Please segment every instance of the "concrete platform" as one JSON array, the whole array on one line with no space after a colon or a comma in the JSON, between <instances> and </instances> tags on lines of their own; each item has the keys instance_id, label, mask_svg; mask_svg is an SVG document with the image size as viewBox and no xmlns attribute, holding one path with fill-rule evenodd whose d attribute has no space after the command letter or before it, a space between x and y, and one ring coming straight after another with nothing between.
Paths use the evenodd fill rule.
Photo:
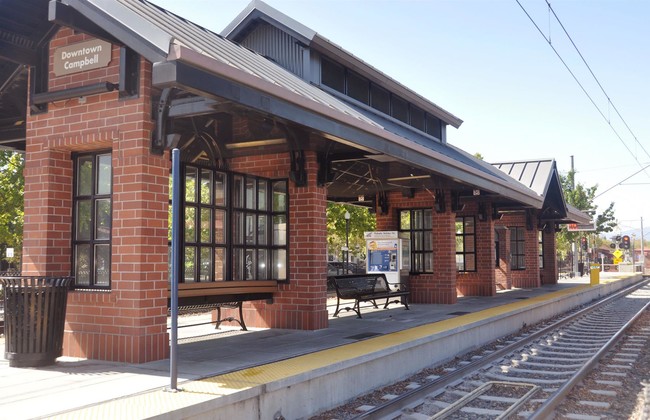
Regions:
<instances>
[{"instance_id":1,"label":"concrete platform","mask_svg":"<svg viewBox=\"0 0 650 420\"><path fill-rule=\"evenodd\" d=\"M58 418L63 419L89 418L134 419L148 418L173 419L187 418L242 419L305 418L380 386L407 376L423 368L443 362L540 320L603 296L641 279L640 275L613 276L603 272L600 286L589 286L589 277L563 280L558 284L534 289L515 289L498 293L495 297L463 297L454 305L411 305L410 312L395 304L386 309L362 308L363 319L357 319L353 312L343 312L339 318L330 319L330 328L318 331L264 330L240 331L226 327L216 332L210 324L179 328L179 337L178 392L169 392L169 360L136 365L66 358L58 358L56 365L45 368L10 368L6 359L0 359L0 419ZM180 325L210 320L205 315L181 317ZM330 315L335 308L329 305Z\"/></svg>"}]
</instances>

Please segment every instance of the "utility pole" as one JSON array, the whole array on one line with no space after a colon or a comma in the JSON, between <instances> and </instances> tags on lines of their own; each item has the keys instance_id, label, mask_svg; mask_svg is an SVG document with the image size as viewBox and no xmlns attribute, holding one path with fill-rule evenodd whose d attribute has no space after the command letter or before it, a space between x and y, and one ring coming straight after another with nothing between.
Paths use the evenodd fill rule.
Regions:
<instances>
[{"instance_id":1,"label":"utility pole","mask_svg":"<svg viewBox=\"0 0 650 420\"><path fill-rule=\"evenodd\" d=\"M572 253L572 269L575 277L577 277L578 267L578 260L576 257L576 244L574 240L571 245ZM575 190L575 179L574 160L574 156L572 155L570 156L571 164L571 191Z\"/></svg>"}]
</instances>

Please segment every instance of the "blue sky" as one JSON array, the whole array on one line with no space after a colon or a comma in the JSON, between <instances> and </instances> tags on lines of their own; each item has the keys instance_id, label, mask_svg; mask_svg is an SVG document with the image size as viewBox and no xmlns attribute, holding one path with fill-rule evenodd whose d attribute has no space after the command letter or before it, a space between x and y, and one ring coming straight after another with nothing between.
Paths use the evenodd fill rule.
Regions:
<instances>
[{"instance_id":1,"label":"blue sky","mask_svg":"<svg viewBox=\"0 0 650 420\"><path fill-rule=\"evenodd\" d=\"M481 153L488 162L554 158L561 173L569 172L573 155L578 181L588 187L598 184L598 193L606 192L595 201L602 212L612 201L623 232L638 228L643 216L646 238L650 238L650 167L609 191L604 192L650 163L650 24L650 2L642 0L549 0L553 9L608 96L604 94L549 10L545 0L519 0L568 65L589 95L589 99L515 0L266 0L267 4L307 26L463 120L460 129L448 128L448 142L472 153ZM152 0L158 5L219 33L248 4L248 0Z\"/></svg>"}]
</instances>

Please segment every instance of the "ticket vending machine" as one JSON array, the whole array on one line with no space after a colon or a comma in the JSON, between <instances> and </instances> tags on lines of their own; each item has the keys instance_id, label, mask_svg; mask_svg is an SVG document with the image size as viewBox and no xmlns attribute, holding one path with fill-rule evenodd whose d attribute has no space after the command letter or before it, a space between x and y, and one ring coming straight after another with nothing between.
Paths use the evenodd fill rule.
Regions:
<instances>
[{"instance_id":1,"label":"ticket vending machine","mask_svg":"<svg viewBox=\"0 0 650 420\"><path fill-rule=\"evenodd\" d=\"M399 283L408 284L408 277L410 269L410 239L408 233L393 231L375 231L363 233L366 243L366 271L369 273L384 273L389 283Z\"/></svg>"}]
</instances>

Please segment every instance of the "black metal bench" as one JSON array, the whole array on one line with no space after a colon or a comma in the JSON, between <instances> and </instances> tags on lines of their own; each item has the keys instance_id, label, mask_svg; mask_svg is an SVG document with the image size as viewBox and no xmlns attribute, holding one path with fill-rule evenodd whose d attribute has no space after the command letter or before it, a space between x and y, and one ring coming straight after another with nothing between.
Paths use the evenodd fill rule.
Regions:
<instances>
[{"instance_id":1,"label":"black metal bench","mask_svg":"<svg viewBox=\"0 0 650 420\"><path fill-rule=\"evenodd\" d=\"M337 296L337 304L334 316L336 318L341 310L352 311L356 312L359 318L361 318L360 307L360 302L372 302L373 306L378 309L376 302L377 299L386 299L383 309L386 309L390 303L400 303L404 305L406 310L409 310L408 303L409 292L405 284L401 283L389 283L383 273L367 274L338 275L328 277L328 282L333 285ZM341 308L340 305L341 300L353 300L355 301L354 306L350 307Z\"/></svg>"}]
</instances>

